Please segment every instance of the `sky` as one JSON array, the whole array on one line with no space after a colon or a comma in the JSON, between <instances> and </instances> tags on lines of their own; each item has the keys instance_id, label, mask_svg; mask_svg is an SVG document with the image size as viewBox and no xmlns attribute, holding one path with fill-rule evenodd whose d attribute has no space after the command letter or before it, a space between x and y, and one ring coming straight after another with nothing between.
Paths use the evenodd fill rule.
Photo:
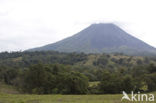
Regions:
<instances>
[{"instance_id":1,"label":"sky","mask_svg":"<svg viewBox=\"0 0 156 103\"><path fill-rule=\"evenodd\" d=\"M114 23L132 35L138 38L155 47L156 47L156 8L155 3L156 5L156 0L0 0L0 52L7 51L17 51L24 50L36 47L39 47L47 44L56 42L65 38L73 35L94 23L107 23L109 22Z\"/></svg>"}]
</instances>

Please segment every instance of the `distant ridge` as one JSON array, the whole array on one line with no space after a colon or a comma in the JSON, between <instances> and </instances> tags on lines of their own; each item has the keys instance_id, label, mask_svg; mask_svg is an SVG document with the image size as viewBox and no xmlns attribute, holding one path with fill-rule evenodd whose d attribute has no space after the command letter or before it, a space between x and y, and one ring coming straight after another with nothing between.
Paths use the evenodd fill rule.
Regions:
<instances>
[{"instance_id":1,"label":"distant ridge","mask_svg":"<svg viewBox=\"0 0 156 103\"><path fill-rule=\"evenodd\" d=\"M123 53L129 55L154 55L156 54L156 50L155 48L140 40L134 37L123 30L116 25L112 23L101 23L99 24L93 24L76 34L70 37L52 44L50 44L40 47L27 50L30 51L49 51L51 50L63 52L75 52L94 53Z\"/></svg>"}]
</instances>

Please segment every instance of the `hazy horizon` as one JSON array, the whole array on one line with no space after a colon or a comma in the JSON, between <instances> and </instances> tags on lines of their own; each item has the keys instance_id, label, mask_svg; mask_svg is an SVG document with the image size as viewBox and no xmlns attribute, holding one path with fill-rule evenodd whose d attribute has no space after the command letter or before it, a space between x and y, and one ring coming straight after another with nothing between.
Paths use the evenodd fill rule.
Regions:
<instances>
[{"instance_id":1,"label":"hazy horizon","mask_svg":"<svg viewBox=\"0 0 156 103\"><path fill-rule=\"evenodd\" d=\"M80 1L68 0L64 1L58 0L17 0L0 0L0 51L15 51L24 50L36 47L39 47L47 44L56 42L65 38L73 35L94 23L107 23L109 22L114 23L127 32L154 47L156 47L155 34L156 33L155 29L156 19L155 21L156 16L154 13L156 8L154 4L154 0L149 1L145 0L120 0L116 1L110 0L109 1L105 0L78 0Z\"/></svg>"}]
</instances>

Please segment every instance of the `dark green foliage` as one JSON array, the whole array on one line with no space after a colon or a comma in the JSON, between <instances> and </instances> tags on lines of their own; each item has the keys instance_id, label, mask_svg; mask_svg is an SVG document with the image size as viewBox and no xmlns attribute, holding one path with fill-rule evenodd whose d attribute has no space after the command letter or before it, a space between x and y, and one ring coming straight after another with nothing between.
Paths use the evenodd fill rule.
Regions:
<instances>
[{"instance_id":1,"label":"dark green foliage","mask_svg":"<svg viewBox=\"0 0 156 103\"><path fill-rule=\"evenodd\" d=\"M35 93L42 94L51 92L52 88L54 88L55 80L55 76L51 73L49 72L52 71L48 68L43 66L44 65L39 64L37 65L35 65L31 67L25 72L24 79L24 84L22 88L23 90L28 92L31 93Z\"/></svg>"},{"instance_id":2,"label":"dark green foliage","mask_svg":"<svg viewBox=\"0 0 156 103\"><path fill-rule=\"evenodd\" d=\"M113 94L115 93L119 93L124 90L125 91L129 92L132 91L134 87L132 83L133 83L132 78L129 76L122 76L117 73L111 73L107 71L104 71L102 80L99 86L100 86L100 89L102 93L113 93Z\"/></svg>"},{"instance_id":3,"label":"dark green foliage","mask_svg":"<svg viewBox=\"0 0 156 103\"><path fill-rule=\"evenodd\" d=\"M155 73L156 71L156 66L154 64L150 64L148 68L148 72L151 73Z\"/></svg>"},{"instance_id":4,"label":"dark green foliage","mask_svg":"<svg viewBox=\"0 0 156 103\"><path fill-rule=\"evenodd\" d=\"M95 54L73 53L62 53L51 51L46 52L17 52L7 53L9 52L0 53L0 81L10 85L13 85L18 88L18 90L25 93L48 94L83 94L90 93L94 94L107 93L121 93L123 90L127 92L134 91L136 92L141 91L147 92L148 91L156 91L156 73L155 58L143 57L132 57L126 56L122 54L115 54L117 55L112 54L106 55L108 54ZM97 82L98 80L99 84L92 87L88 86L88 82Z\"/></svg>"},{"instance_id":5,"label":"dark green foliage","mask_svg":"<svg viewBox=\"0 0 156 103\"><path fill-rule=\"evenodd\" d=\"M102 55L98 60L94 62L95 67L96 66L99 65L103 67L107 65L108 63L108 58L110 58L105 56L105 55Z\"/></svg>"},{"instance_id":6,"label":"dark green foliage","mask_svg":"<svg viewBox=\"0 0 156 103\"><path fill-rule=\"evenodd\" d=\"M7 83L5 84L9 84L13 85L13 82L14 80L18 75L19 70L14 68L4 67L6 66L1 66L0 69L0 81Z\"/></svg>"},{"instance_id":7,"label":"dark green foliage","mask_svg":"<svg viewBox=\"0 0 156 103\"><path fill-rule=\"evenodd\" d=\"M135 87L133 78L129 75L124 76L123 78L119 78L122 79L122 85L121 83L122 90L127 91L125 92L130 93L132 90L133 92Z\"/></svg>"},{"instance_id":8,"label":"dark green foliage","mask_svg":"<svg viewBox=\"0 0 156 103\"><path fill-rule=\"evenodd\" d=\"M155 70L156 66L152 64L151 65L139 66L138 66L134 68L129 71L128 71L125 69L119 69L118 72L113 72L113 73L108 71L104 71L103 73L102 80L99 86L102 93L121 93L123 90L130 93L132 91L137 91L135 92L142 91L155 91L156 89L156 72ZM145 88L147 85L147 89Z\"/></svg>"},{"instance_id":9,"label":"dark green foliage","mask_svg":"<svg viewBox=\"0 0 156 103\"><path fill-rule=\"evenodd\" d=\"M146 76L146 81L148 88L149 91L156 91L156 73L152 73L154 74L150 74Z\"/></svg>"},{"instance_id":10,"label":"dark green foliage","mask_svg":"<svg viewBox=\"0 0 156 103\"><path fill-rule=\"evenodd\" d=\"M25 71L24 76L24 81L23 86L21 89L25 92L31 93L44 94L53 94L57 93L68 94L86 94L88 91L88 81L87 76L86 78L83 74L76 72L70 72L65 71L65 68L60 65L53 65L47 66L40 64L38 64L31 67L27 70Z\"/></svg>"},{"instance_id":11,"label":"dark green foliage","mask_svg":"<svg viewBox=\"0 0 156 103\"><path fill-rule=\"evenodd\" d=\"M0 65L6 65L4 66L9 65L11 67L28 67L34 64L37 64L41 62L45 64L52 64L56 63L63 64L74 65L75 63L80 62L87 60L87 54L81 53L61 53L53 51L49 51L45 52L44 51L40 52L35 51L37 52L17 52L7 53L9 52L0 53Z\"/></svg>"},{"instance_id":12,"label":"dark green foliage","mask_svg":"<svg viewBox=\"0 0 156 103\"><path fill-rule=\"evenodd\" d=\"M143 64L142 60L138 59L137 62L138 66L139 65Z\"/></svg>"},{"instance_id":13,"label":"dark green foliage","mask_svg":"<svg viewBox=\"0 0 156 103\"><path fill-rule=\"evenodd\" d=\"M148 74L145 75L145 80L147 84L149 92L150 91L155 91L156 90L155 86L156 88L156 66L154 64L150 64L147 68Z\"/></svg>"},{"instance_id":14,"label":"dark green foliage","mask_svg":"<svg viewBox=\"0 0 156 103\"><path fill-rule=\"evenodd\" d=\"M67 74L65 78L65 82L66 81L64 85L65 87L65 91L64 92L68 94L86 94L88 91L88 78L81 74L81 73L76 72L72 72L68 74Z\"/></svg>"},{"instance_id":15,"label":"dark green foliage","mask_svg":"<svg viewBox=\"0 0 156 103\"><path fill-rule=\"evenodd\" d=\"M100 89L102 93L117 93L121 90L117 87L119 87L119 83L118 82L120 81L119 78L115 78L118 76L114 75L111 75L108 71L104 71L102 80L100 84Z\"/></svg>"}]
</instances>

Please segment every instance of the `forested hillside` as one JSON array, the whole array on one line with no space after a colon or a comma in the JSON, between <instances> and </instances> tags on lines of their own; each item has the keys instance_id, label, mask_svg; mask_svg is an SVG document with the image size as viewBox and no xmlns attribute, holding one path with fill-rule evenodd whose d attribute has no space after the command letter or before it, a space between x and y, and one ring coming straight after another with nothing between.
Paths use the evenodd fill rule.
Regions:
<instances>
[{"instance_id":1,"label":"forested hillside","mask_svg":"<svg viewBox=\"0 0 156 103\"><path fill-rule=\"evenodd\" d=\"M143 92L152 91L156 91L156 57L129 56L121 54L95 54L73 53L63 53L51 51L43 51L41 52L12 52L10 53L6 52L0 53L0 81L6 84L15 86L19 92L24 93L48 94L85 94L89 93L93 94L114 93L119 93L124 90L128 92L133 91L131 90L138 91L145 91Z\"/></svg>"},{"instance_id":2,"label":"forested hillside","mask_svg":"<svg viewBox=\"0 0 156 103\"><path fill-rule=\"evenodd\" d=\"M154 57L150 57L132 56L128 56L120 53L110 54L94 54L76 53L64 53L52 51L38 51L34 52L10 52L12 53L4 52L0 53L0 64L1 66L18 67L23 68L31 66L33 64L43 63L44 64L55 64L55 63L68 65L77 66L88 66L94 68L111 69L116 69L121 67L132 68L133 66L140 65L144 65L152 63L155 64L156 62L156 58Z\"/></svg>"}]
</instances>

